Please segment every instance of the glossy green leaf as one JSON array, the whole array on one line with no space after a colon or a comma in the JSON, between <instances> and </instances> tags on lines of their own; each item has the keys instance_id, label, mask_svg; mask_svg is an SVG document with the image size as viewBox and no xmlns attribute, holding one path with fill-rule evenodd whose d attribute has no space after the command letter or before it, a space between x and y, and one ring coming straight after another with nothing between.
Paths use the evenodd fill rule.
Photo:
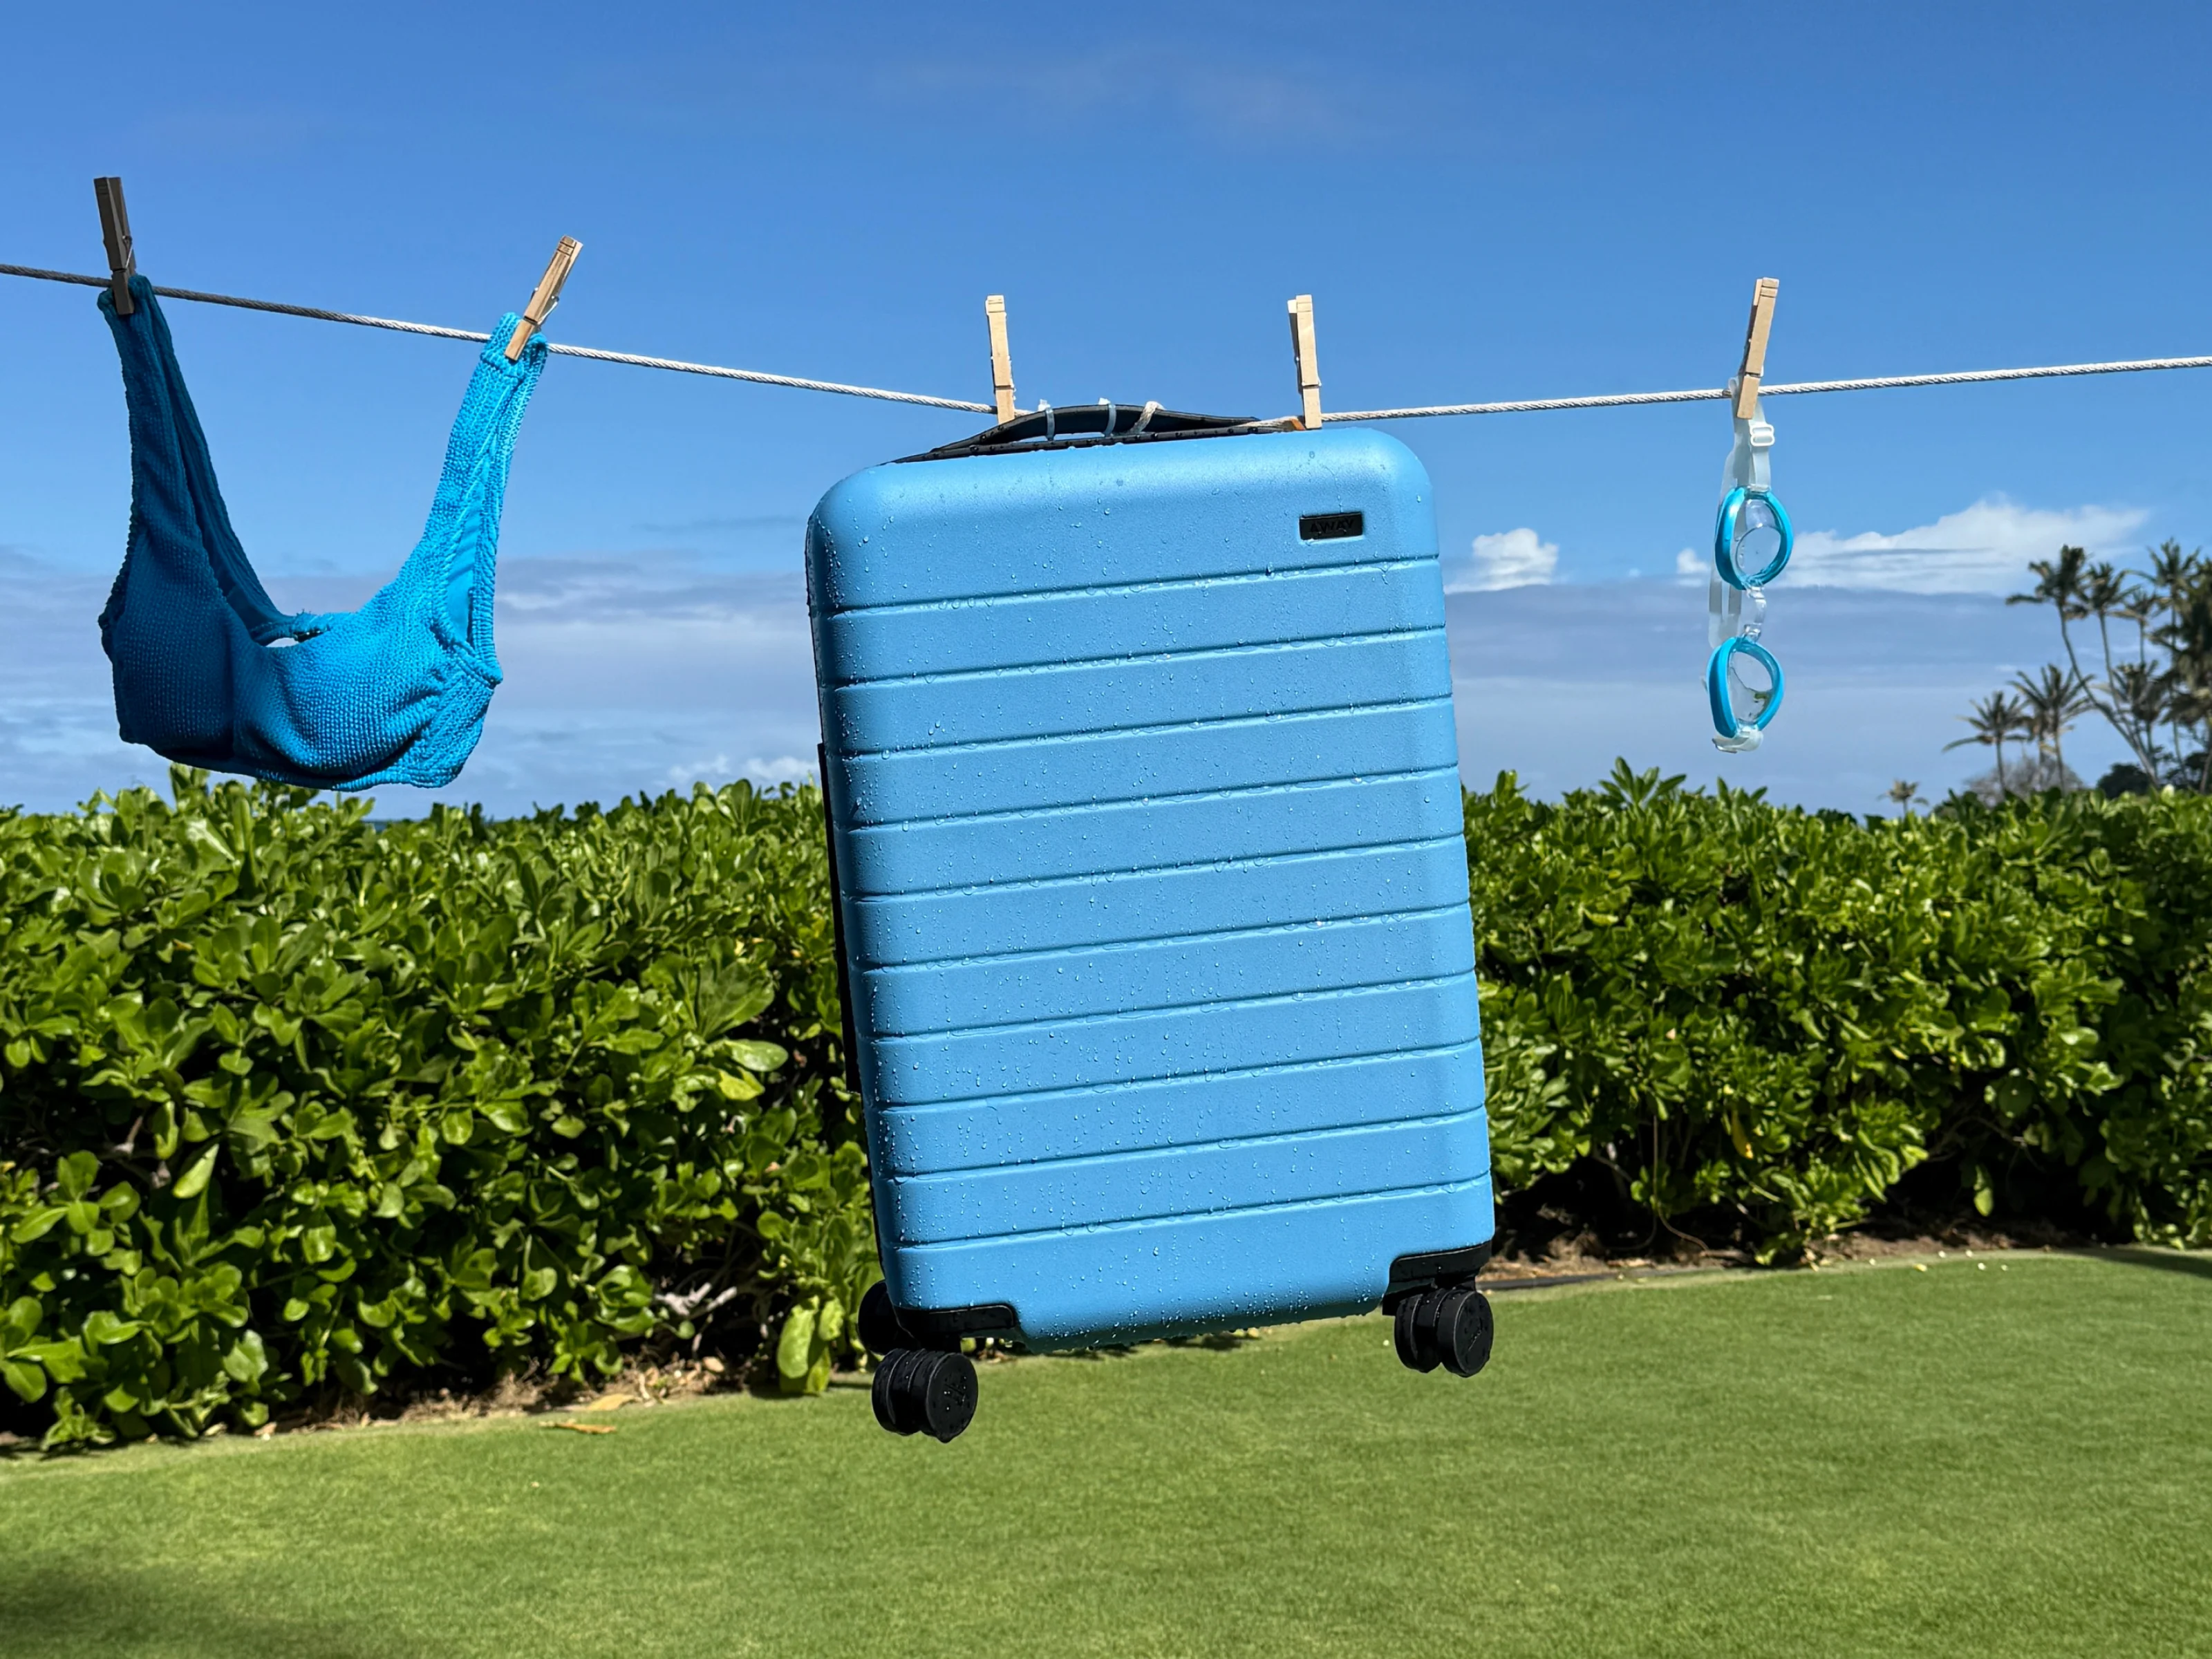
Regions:
<instances>
[{"instance_id":1,"label":"glossy green leaf","mask_svg":"<svg viewBox=\"0 0 2212 1659\"><path fill-rule=\"evenodd\" d=\"M20 1245L29 1244L42 1237L62 1222L67 1212L64 1206L46 1206L33 1210L15 1224L9 1235L12 1243Z\"/></svg>"},{"instance_id":2,"label":"glossy green leaf","mask_svg":"<svg viewBox=\"0 0 2212 1659\"><path fill-rule=\"evenodd\" d=\"M174 1195L182 1200L196 1198L205 1190L214 1172L220 1144L211 1142L194 1156L177 1178L173 1189Z\"/></svg>"},{"instance_id":3,"label":"glossy green leaf","mask_svg":"<svg viewBox=\"0 0 2212 1659\"><path fill-rule=\"evenodd\" d=\"M125 1319L105 1309L98 1309L86 1316L82 1328L82 1340L88 1346L96 1347L111 1346L126 1341L138 1334L143 1328L138 1322Z\"/></svg>"},{"instance_id":4,"label":"glossy green leaf","mask_svg":"<svg viewBox=\"0 0 2212 1659\"><path fill-rule=\"evenodd\" d=\"M811 1301L794 1306L787 1316L776 1346L776 1362L781 1382L787 1392L801 1389L812 1364L817 1310L816 1302Z\"/></svg>"},{"instance_id":5,"label":"glossy green leaf","mask_svg":"<svg viewBox=\"0 0 2212 1659\"><path fill-rule=\"evenodd\" d=\"M21 1296L11 1302L0 1315L0 1352L28 1340L38 1330L43 1316L43 1307L35 1297Z\"/></svg>"},{"instance_id":6,"label":"glossy green leaf","mask_svg":"<svg viewBox=\"0 0 2212 1659\"><path fill-rule=\"evenodd\" d=\"M727 1043L726 1048L732 1059L738 1065L752 1072L769 1073L776 1071L788 1062L788 1051L776 1044L762 1041L741 1040Z\"/></svg>"},{"instance_id":7,"label":"glossy green leaf","mask_svg":"<svg viewBox=\"0 0 2212 1659\"><path fill-rule=\"evenodd\" d=\"M45 1371L39 1366L15 1358L0 1358L0 1380L21 1400L27 1404L35 1403L44 1397L48 1383Z\"/></svg>"},{"instance_id":8,"label":"glossy green leaf","mask_svg":"<svg viewBox=\"0 0 2212 1659\"><path fill-rule=\"evenodd\" d=\"M41 1365L54 1382L66 1384L82 1381L87 1374L84 1346L77 1338L29 1344L15 1351L14 1358Z\"/></svg>"}]
</instances>

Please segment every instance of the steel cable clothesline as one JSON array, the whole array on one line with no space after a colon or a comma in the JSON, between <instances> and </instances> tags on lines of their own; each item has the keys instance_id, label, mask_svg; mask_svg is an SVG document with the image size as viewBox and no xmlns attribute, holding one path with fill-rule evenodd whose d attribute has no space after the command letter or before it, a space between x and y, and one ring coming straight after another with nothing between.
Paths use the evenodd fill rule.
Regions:
<instances>
[{"instance_id":1,"label":"steel cable clothesline","mask_svg":"<svg viewBox=\"0 0 2212 1659\"><path fill-rule=\"evenodd\" d=\"M2212 356L2148 359L1762 385L1762 396L1780 396L2212 368ZM552 354L681 373L983 414L995 414L994 405L982 403L546 342ZM1322 413L1325 424L1721 400L1732 395L1727 387L1705 388ZM297 305L157 286L158 296L477 343L489 341L485 333ZM0 263L0 275L101 288L110 286L110 278Z\"/></svg>"},{"instance_id":2,"label":"steel cable clothesline","mask_svg":"<svg viewBox=\"0 0 2212 1659\"><path fill-rule=\"evenodd\" d=\"M987 414L994 413L991 404L908 392L550 343L547 349L554 354L763 384ZM489 334L420 323L155 285L151 290L159 296L477 343L489 342ZM112 279L0 263L0 274L107 289Z\"/></svg>"},{"instance_id":3,"label":"steel cable clothesline","mask_svg":"<svg viewBox=\"0 0 2212 1659\"><path fill-rule=\"evenodd\" d=\"M1796 383L1762 383L1759 389L1761 396L1793 395L2192 368L2212 368L2212 356L2190 356L1876 377ZM1733 395L1727 387L1716 388L1323 413L1323 422L1357 422L1718 400Z\"/></svg>"}]
</instances>

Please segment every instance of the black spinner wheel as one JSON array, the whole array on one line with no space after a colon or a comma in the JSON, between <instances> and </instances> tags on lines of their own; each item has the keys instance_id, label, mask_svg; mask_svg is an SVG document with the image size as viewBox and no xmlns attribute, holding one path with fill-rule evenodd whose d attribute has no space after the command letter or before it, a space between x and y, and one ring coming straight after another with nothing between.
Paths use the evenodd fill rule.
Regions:
<instances>
[{"instance_id":1,"label":"black spinner wheel","mask_svg":"<svg viewBox=\"0 0 2212 1659\"><path fill-rule=\"evenodd\" d=\"M903 1328L884 1280L878 1279L865 1292L857 1314L857 1333L863 1345L872 1353L882 1356L913 1345L914 1339Z\"/></svg>"},{"instance_id":2,"label":"black spinner wheel","mask_svg":"<svg viewBox=\"0 0 2212 1659\"><path fill-rule=\"evenodd\" d=\"M1401 1362L1417 1371L1428 1372L1441 1365L1458 1376L1472 1376L1482 1369L1490 1357L1494 1333L1492 1314L1486 1297L1472 1285L1451 1285L1429 1290L1399 1304L1393 1335Z\"/></svg>"},{"instance_id":3,"label":"black spinner wheel","mask_svg":"<svg viewBox=\"0 0 2212 1659\"><path fill-rule=\"evenodd\" d=\"M967 1428L975 1412L978 1393L975 1368L965 1354L900 1347L885 1355L876 1374L871 1395L875 1415L884 1428L902 1436L924 1431L940 1442L951 1442Z\"/></svg>"}]
</instances>

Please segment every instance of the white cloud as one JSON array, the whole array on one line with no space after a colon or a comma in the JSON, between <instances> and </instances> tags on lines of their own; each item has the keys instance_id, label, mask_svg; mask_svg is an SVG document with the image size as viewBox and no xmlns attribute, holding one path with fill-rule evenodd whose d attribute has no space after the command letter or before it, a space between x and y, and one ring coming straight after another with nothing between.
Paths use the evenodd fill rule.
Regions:
<instances>
[{"instance_id":1,"label":"white cloud","mask_svg":"<svg viewBox=\"0 0 2212 1659\"><path fill-rule=\"evenodd\" d=\"M784 753L769 759L754 755L739 766L733 767L726 750L708 758L690 760L668 767L659 780L665 786L683 792L697 781L717 787L736 777L746 777L757 784L771 787L786 782L799 783L814 780L816 770L814 761Z\"/></svg>"},{"instance_id":2,"label":"white cloud","mask_svg":"<svg viewBox=\"0 0 2212 1659\"><path fill-rule=\"evenodd\" d=\"M773 786L787 782L798 783L812 780L816 771L815 761L786 754L766 759L757 757L749 758L743 769L743 774L757 781Z\"/></svg>"},{"instance_id":3,"label":"white cloud","mask_svg":"<svg viewBox=\"0 0 2212 1659\"><path fill-rule=\"evenodd\" d=\"M705 781L717 782L727 779L731 775L729 760L726 751L708 759L695 759L672 765L663 772L659 781L666 787L680 790L686 789L695 781Z\"/></svg>"},{"instance_id":4,"label":"white cloud","mask_svg":"<svg viewBox=\"0 0 2212 1659\"><path fill-rule=\"evenodd\" d=\"M1798 585L1895 590L1925 593L2007 594L2026 588L2029 560L2051 557L2062 544L2081 545L2099 555L2129 551L2148 513L2140 509L2093 505L2059 510L2028 508L1994 494L1927 525L1890 534L1872 531L1846 537L1828 530L1800 533L1787 580ZM1710 568L1710 555L1685 548L1677 555L1676 569L1682 577L1702 580Z\"/></svg>"},{"instance_id":5,"label":"white cloud","mask_svg":"<svg viewBox=\"0 0 2212 1659\"><path fill-rule=\"evenodd\" d=\"M1475 536L1472 543L1471 566L1454 560L1447 571L1447 592L1480 592L1550 583L1555 572L1559 551L1557 544L1540 541L1534 528L1522 527L1503 532Z\"/></svg>"}]
</instances>

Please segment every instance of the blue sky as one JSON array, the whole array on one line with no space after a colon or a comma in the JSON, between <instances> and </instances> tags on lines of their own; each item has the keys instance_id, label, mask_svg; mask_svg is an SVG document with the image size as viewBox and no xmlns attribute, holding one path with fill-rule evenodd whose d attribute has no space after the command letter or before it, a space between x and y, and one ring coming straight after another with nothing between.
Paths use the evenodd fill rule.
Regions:
<instances>
[{"instance_id":1,"label":"blue sky","mask_svg":"<svg viewBox=\"0 0 2212 1659\"><path fill-rule=\"evenodd\" d=\"M523 299L557 234L585 241L556 339L984 398L983 295L1007 295L1023 401L1116 399L1245 414L1291 408L1283 299L1316 295L1325 402L1339 408L1715 385L1731 370L1753 280L1782 279L1769 375L1780 380L2206 351L2204 14L2179 6L1258 7L1171 9L382 7L374 16L241 5L115 19L56 7L11 17L0 84L0 260L88 270L100 264L91 176L125 177L143 268L157 281L482 328ZM1675 570L1706 532L1729 429L1717 404L1409 422L1396 428L1431 470L1452 577L1464 764L1470 782L1508 765L1550 791L1595 780L1616 754L1862 811L1899 775L1940 793L1981 757L1945 750L1966 699L2050 654L2047 619L1998 604L2027 561L2071 539L2120 555L2212 524L2212 373L1774 400L1776 483L1807 536L1769 632L1791 674L1789 704L1764 750L1725 760L1706 746L1698 703L1703 595ZM502 552L504 687L458 796L507 809L736 774L783 776L811 755L811 695L796 570L804 514L839 476L972 429L975 418L567 361L549 371L517 453ZM366 592L414 541L469 356L460 345L173 304L170 314L241 534L283 602L303 605ZM86 292L0 278L0 798L52 807L162 769L114 741L92 618L125 528L128 456L112 350ZM2086 729L2069 751L2085 771L2110 757Z\"/></svg>"}]
</instances>

